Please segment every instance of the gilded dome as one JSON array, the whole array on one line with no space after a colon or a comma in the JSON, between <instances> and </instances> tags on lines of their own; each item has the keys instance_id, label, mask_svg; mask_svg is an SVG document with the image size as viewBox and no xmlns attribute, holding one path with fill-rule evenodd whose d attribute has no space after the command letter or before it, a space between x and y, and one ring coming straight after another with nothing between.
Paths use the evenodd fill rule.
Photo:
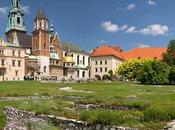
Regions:
<instances>
[{"instance_id":1,"label":"gilded dome","mask_svg":"<svg viewBox=\"0 0 175 130\"><path fill-rule=\"evenodd\" d=\"M63 62L66 63L75 63L75 62L72 56L66 56L65 58L64 56Z\"/></svg>"}]
</instances>

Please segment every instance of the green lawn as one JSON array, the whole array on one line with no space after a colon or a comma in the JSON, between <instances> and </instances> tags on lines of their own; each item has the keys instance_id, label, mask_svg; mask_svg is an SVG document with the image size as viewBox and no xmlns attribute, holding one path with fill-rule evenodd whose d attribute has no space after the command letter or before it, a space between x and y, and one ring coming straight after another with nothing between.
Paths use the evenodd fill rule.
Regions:
<instances>
[{"instance_id":1,"label":"green lawn","mask_svg":"<svg viewBox=\"0 0 175 130\"><path fill-rule=\"evenodd\" d=\"M119 125L132 127L136 127L142 129L151 129L155 130L162 129L168 121L175 119L175 86L156 86L142 85L130 83L124 83L114 82L110 83L104 82L99 82L79 84L48 83L44 83L28 81L26 82L1 82L0 87L0 96L23 96L48 95L53 95L82 96L86 99L76 100L50 99L48 100L27 100L4 102L0 102L0 129L2 129L4 125L5 120L3 112L3 106L13 106L22 109L37 112L37 113L52 114L59 116L65 116L65 117L78 119L86 121L93 123L97 123L115 125ZM78 103L89 104L87 103L96 104L101 104L111 106L111 105L120 106L126 106L130 108L130 110L121 110L119 111L106 109L92 110L78 110L70 109L72 105L72 100L74 103ZM78 93L80 92L73 93L63 92L58 89L62 87L71 87L76 90L92 91L94 93ZM132 96L137 97L133 99L128 97Z\"/></svg>"}]
</instances>

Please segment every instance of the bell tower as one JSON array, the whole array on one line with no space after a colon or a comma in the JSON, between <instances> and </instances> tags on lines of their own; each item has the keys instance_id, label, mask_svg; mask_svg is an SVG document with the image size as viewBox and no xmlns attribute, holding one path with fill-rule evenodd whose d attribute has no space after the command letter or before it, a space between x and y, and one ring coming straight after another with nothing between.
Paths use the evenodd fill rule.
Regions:
<instances>
[{"instance_id":1,"label":"bell tower","mask_svg":"<svg viewBox=\"0 0 175 130\"><path fill-rule=\"evenodd\" d=\"M11 5L8 17L8 22L6 30L6 37L8 42L13 44L14 42L15 31L16 32L18 32L26 34L26 28L24 22L24 18L23 20L24 13L22 9L20 4L20 0L11 0Z\"/></svg>"},{"instance_id":2,"label":"bell tower","mask_svg":"<svg viewBox=\"0 0 175 130\"><path fill-rule=\"evenodd\" d=\"M50 57L50 37L49 26L48 28L49 21L45 15L45 14L42 8L40 8L34 20L34 29L32 37L32 54L37 57L39 66L40 66L40 75L47 76L51 73L49 71Z\"/></svg>"},{"instance_id":3,"label":"bell tower","mask_svg":"<svg viewBox=\"0 0 175 130\"><path fill-rule=\"evenodd\" d=\"M34 20L34 29L32 39L32 54L36 56L44 56L49 57L50 55L50 34L48 25L49 21L46 17L42 8L40 8Z\"/></svg>"}]
</instances>

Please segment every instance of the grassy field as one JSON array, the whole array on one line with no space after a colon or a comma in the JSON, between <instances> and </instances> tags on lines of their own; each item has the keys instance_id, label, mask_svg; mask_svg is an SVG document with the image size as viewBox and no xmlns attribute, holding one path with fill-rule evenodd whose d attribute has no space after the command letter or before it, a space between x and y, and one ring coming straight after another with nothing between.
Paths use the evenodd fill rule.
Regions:
<instances>
[{"instance_id":1,"label":"grassy field","mask_svg":"<svg viewBox=\"0 0 175 130\"><path fill-rule=\"evenodd\" d=\"M3 112L3 106L13 106L17 108L37 112L35 113L53 114L59 116L64 116L69 118L73 118L86 121L93 123L99 123L107 125L119 125L132 127L136 127L141 129L145 129L156 130L161 129L165 126L168 121L175 119L175 86L154 86L144 85L129 83L124 83L114 82L110 83L104 82L99 82L79 84L47 83L34 82L30 81L24 82L1 82L0 87L0 96L30 96L51 95L78 96L82 96L86 98L79 100L48 99L50 100L24 100L16 101L0 102L0 129L4 128L5 122L5 118ZM76 104L98 104L110 106L125 106L131 109L128 110L111 110L107 109L89 110L80 110L70 109L72 106L72 101ZM71 87L76 90L90 91L93 93L69 92L65 92L58 89L62 87Z\"/></svg>"}]
</instances>

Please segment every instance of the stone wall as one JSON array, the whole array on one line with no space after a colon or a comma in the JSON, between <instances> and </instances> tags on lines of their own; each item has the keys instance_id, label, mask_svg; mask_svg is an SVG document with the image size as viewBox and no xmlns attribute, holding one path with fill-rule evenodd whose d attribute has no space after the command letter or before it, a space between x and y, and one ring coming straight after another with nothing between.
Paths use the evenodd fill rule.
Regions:
<instances>
[{"instance_id":1,"label":"stone wall","mask_svg":"<svg viewBox=\"0 0 175 130\"><path fill-rule=\"evenodd\" d=\"M95 124L97 125L90 124L86 122L74 120L75 119L70 119L63 117L56 117L53 115L42 115L44 114L38 115L35 113L22 110L19 110L15 108L9 107L5 107L4 111L6 116L7 122L6 122L8 126L8 123L12 122L24 124L34 120L36 121L43 122L43 124L48 123L48 124L51 123L57 126L61 127L62 130L138 130L135 128L130 128L114 126L115 127L101 125L99 124Z\"/></svg>"}]
</instances>

